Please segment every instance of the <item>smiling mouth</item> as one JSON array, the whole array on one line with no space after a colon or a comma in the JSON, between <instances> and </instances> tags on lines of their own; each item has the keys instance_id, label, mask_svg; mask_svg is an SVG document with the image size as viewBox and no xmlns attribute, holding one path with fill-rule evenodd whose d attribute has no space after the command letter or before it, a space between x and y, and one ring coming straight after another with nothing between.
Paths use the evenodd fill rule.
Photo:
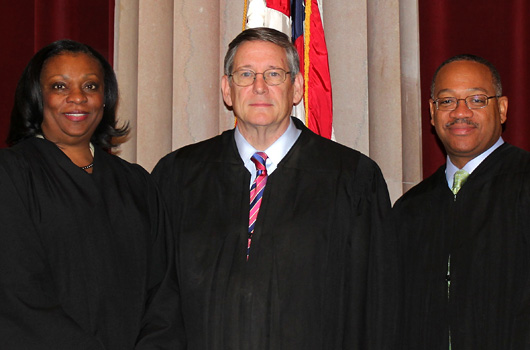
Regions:
<instances>
[{"instance_id":1,"label":"smiling mouth","mask_svg":"<svg viewBox=\"0 0 530 350\"><path fill-rule=\"evenodd\" d=\"M77 112L75 113L64 113L67 119L73 121L81 121L87 118L89 114L90 113L84 112Z\"/></svg>"}]
</instances>

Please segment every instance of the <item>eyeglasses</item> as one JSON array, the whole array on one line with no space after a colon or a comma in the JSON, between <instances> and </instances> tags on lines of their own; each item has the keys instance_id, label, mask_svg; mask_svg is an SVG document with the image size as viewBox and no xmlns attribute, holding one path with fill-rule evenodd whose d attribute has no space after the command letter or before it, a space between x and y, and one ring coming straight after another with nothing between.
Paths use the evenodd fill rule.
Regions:
<instances>
[{"instance_id":1,"label":"eyeglasses","mask_svg":"<svg viewBox=\"0 0 530 350\"><path fill-rule=\"evenodd\" d=\"M458 99L455 97L445 97L434 100L437 110L447 111L451 111L456 109L458 105L458 101L464 100L466 105L469 109L480 109L486 107L488 104L489 99L495 98L500 96L489 96L482 94L477 95L473 95L469 96L463 99Z\"/></svg>"},{"instance_id":2,"label":"eyeglasses","mask_svg":"<svg viewBox=\"0 0 530 350\"><path fill-rule=\"evenodd\" d=\"M257 73L251 70L245 69L241 69L236 71L229 75L232 79L235 84L241 87L251 86L255 81L257 75L262 74L264 80L266 84L270 86L274 86L282 84L286 79L287 74L289 74L292 72L287 72L280 68L275 68L266 70L262 73Z\"/></svg>"}]
</instances>

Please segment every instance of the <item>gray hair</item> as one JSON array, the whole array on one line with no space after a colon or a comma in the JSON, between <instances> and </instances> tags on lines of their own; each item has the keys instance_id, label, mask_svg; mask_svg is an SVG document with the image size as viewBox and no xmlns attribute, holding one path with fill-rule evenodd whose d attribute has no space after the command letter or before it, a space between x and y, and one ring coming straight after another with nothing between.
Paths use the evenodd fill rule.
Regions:
<instances>
[{"instance_id":1,"label":"gray hair","mask_svg":"<svg viewBox=\"0 0 530 350\"><path fill-rule=\"evenodd\" d=\"M264 27L254 28L248 29L242 32L229 44L227 53L226 53L224 61L224 74L228 76L232 73L234 60L238 47L243 43L249 41L261 41L273 43L285 49L287 59L292 82L294 82L296 76L300 71L300 62L297 50L291 42L288 36L277 30Z\"/></svg>"}]
</instances>

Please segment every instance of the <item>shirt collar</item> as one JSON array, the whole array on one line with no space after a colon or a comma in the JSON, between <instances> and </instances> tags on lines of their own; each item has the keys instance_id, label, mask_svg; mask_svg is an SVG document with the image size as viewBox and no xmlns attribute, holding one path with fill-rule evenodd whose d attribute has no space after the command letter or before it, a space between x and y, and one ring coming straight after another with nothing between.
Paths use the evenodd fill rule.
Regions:
<instances>
[{"instance_id":1,"label":"shirt collar","mask_svg":"<svg viewBox=\"0 0 530 350\"><path fill-rule=\"evenodd\" d=\"M466 170L470 174L496 149L504 143L504 141L500 136L496 143L487 150L482 153L468 162L462 169ZM446 177L449 188L452 188L453 183L454 175L459 168L453 164L447 155L446 173Z\"/></svg>"},{"instance_id":2,"label":"shirt collar","mask_svg":"<svg viewBox=\"0 0 530 350\"><path fill-rule=\"evenodd\" d=\"M280 162L285 156L297 140L301 133L301 130L296 127L292 119L290 119L289 125L286 131L268 148L263 151L267 154L268 158L266 162L267 172L269 176L277 167ZM247 169L252 175L252 182L255 175L256 169L254 164L251 160L252 155L257 152L262 150L257 150L252 146L247 141L240 132L236 125L234 136L239 154Z\"/></svg>"}]
</instances>

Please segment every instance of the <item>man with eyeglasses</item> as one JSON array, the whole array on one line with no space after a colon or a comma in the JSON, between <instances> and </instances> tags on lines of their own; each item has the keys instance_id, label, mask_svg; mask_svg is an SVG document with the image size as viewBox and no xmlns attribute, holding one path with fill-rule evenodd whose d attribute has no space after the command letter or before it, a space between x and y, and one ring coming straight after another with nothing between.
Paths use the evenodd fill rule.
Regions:
<instances>
[{"instance_id":1,"label":"man with eyeglasses","mask_svg":"<svg viewBox=\"0 0 530 350\"><path fill-rule=\"evenodd\" d=\"M183 319L189 349L236 350L287 349L291 350L392 349L395 322L397 300L393 298L395 240L384 236L383 221L391 209L386 185L379 168L372 160L356 151L316 135L291 115L292 109L302 98L303 83L297 52L287 36L272 28L246 29L231 42L225 58L222 94L225 104L232 108L237 121L237 127L211 139L177 150L161 160L153 172L166 199L176 238L176 265L182 301Z\"/></svg>"},{"instance_id":2,"label":"man with eyeglasses","mask_svg":"<svg viewBox=\"0 0 530 350\"><path fill-rule=\"evenodd\" d=\"M502 95L501 79L495 67L485 59L472 55L459 55L445 61L436 71L432 80L430 106L431 122L447 153L447 163L431 176L409 191L394 205L393 214L398 232L404 292L402 328L403 349L482 349L530 349L530 154L504 142L501 136L507 114L508 98Z\"/></svg>"}]
</instances>

